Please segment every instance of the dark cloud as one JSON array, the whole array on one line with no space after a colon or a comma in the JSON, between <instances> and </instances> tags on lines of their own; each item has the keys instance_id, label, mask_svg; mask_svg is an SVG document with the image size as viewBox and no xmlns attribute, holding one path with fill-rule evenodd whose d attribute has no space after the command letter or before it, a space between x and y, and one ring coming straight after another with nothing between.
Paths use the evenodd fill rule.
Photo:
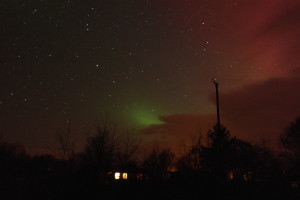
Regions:
<instances>
[{"instance_id":1,"label":"dark cloud","mask_svg":"<svg viewBox=\"0 0 300 200\"><path fill-rule=\"evenodd\" d=\"M175 114L177 115L163 116L162 115L161 120L165 123L160 125L153 125L144 129L140 130L140 133L148 137L150 144L158 143L165 148L169 147L175 150L179 150L179 147L183 146L190 142L191 138L199 133L203 135L211 127L212 127L215 122L215 115L207 115L185 114Z\"/></svg>"},{"instance_id":2,"label":"dark cloud","mask_svg":"<svg viewBox=\"0 0 300 200\"><path fill-rule=\"evenodd\" d=\"M222 115L232 127L236 127L236 130L240 130L236 134L251 140L256 141L260 139L264 139L268 141L273 145L276 146L277 138L284 128L286 126L298 116L300 115L300 109L299 105L300 99L300 75L295 75L291 77L276 78L260 83L246 86L238 90L233 91L221 94L222 110Z\"/></svg>"},{"instance_id":3,"label":"dark cloud","mask_svg":"<svg viewBox=\"0 0 300 200\"><path fill-rule=\"evenodd\" d=\"M285 127L289 125L296 117L300 116L300 76L294 75L289 78L275 78L267 81L246 86L236 90L220 94L221 118L221 123L227 127L232 135L253 143L259 143L264 140L271 148L278 149L278 137L283 131ZM152 135L153 137L162 141L168 139L173 144L183 141L187 141L191 135L199 132L200 129L203 135L215 124L215 115L203 115L181 114L177 115L165 116L160 119L166 123L161 125L154 125L145 129L141 130L142 134ZM214 102L216 96L212 95L210 100ZM220 88L223 88L221 83Z\"/></svg>"}]
</instances>

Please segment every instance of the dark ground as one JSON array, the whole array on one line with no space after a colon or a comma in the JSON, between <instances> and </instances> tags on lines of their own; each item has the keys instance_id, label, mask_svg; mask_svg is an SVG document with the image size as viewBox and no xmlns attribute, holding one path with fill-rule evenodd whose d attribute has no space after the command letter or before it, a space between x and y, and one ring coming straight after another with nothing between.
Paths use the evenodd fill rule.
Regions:
<instances>
[{"instance_id":1,"label":"dark ground","mask_svg":"<svg viewBox=\"0 0 300 200\"><path fill-rule=\"evenodd\" d=\"M29 180L18 180L8 183L1 183L1 193L0 200L45 200L78 199L125 199L136 200L141 199L145 200L172 199L188 199L192 200L197 199L225 199L252 199L275 199L296 200L300 200L300 189L276 184L272 184L264 185L256 183L233 183L227 182L222 184L203 182L192 183L170 182L158 182L154 183L144 182L133 182L133 183L122 181L116 182L112 184L103 184L91 183L87 184L74 181L75 180L65 181L60 181L42 178L37 178Z\"/></svg>"}]
</instances>

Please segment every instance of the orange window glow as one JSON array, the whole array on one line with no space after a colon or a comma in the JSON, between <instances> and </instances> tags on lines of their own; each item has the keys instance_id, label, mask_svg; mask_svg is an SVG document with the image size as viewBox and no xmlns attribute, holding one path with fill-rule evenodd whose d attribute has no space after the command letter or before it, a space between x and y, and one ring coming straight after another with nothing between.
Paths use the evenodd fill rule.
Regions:
<instances>
[{"instance_id":1,"label":"orange window glow","mask_svg":"<svg viewBox=\"0 0 300 200\"><path fill-rule=\"evenodd\" d=\"M122 179L127 179L128 175L127 173L123 173L122 175Z\"/></svg>"}]
</instances>

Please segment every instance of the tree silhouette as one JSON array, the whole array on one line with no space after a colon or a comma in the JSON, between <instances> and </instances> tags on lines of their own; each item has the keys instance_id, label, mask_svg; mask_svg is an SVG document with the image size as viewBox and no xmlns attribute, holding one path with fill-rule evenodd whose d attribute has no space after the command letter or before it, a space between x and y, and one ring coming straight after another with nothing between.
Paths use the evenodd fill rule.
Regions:
<instances>
[{"instance_id":1,"label":"tree silhouette","mask_svg":"<svg viewBox=\"0 0 300 200\"><path fill-rule=\"evenodd\" d=\"M300 153L300 117L299 117L294 121L287 127L285 129L283 134L281 134L280 138L280 142L282 146L296 157L299 157Z\"/></svg>"},{"instance_id":2,"label":"tree silhouette","mask_svg":"<svg viewBox=\"0 0 300 200\"><path fill-rule=\"evenodd\" d=\"M231 137L229 132L224 126L220 126L220 127L216 124L213 128L213 130L209 130L207 134L207 146L203 148L203 152L202 154L204 158L204 164L206 168L216 174L218 178L223 179L225 179L228 172L229 171L231 170L232 166L233 157L234 149L234 144L235 138Z\"/></svg>"},{"instance_id":3,"label":"tree silhouette","mask_svg":"<svg viewBox=\"0 0 300 200\"><path fill-rule=\"evenodd\" d=\"M85 146L84 153L84 157L86 161L93 165L98 169L96 170L105 171L111 169L112 169L115 160L116 150L117 152L116 133L116 127L114 126L110 126L110 128L107 124L103 124L98 126L96 131L97 131L95 135L92 136L87 139L87 143Z\"/></svg>"},{"instance_id":4,"label":"tree silhouette","mask_svg":"<svg viewBox=\"0 0 300 200\"><path fill-rule=\"evenodd\" d=\"M4 184L5 182L6 186L7 186L14 183L17 179L26 177L28 172L28 163L30 159L30 157L27 153L25 149L22 145L13 144L9 143L2 138L0 138L0 183Z\"/></svg>"},{"instance_id":5,"label":"tree silhouette","mask_svg":"<svg viewBox=\"0 0 300 200\"><path fill-rule=\"evenodd\" d=\"M142 168L151 182L156 182L164 180L168 175L168 170L171 165L174 158L174 154L172 153L170 149L159 150L157 149L153 149L150 153L145 159L142 164Z\"/></svg>"},{"instance_id":6,"label":"tree silhouette","mask_svg":"<svg viewBox=\"0 0 300 200\"><path fill-rule=\"evenodd\" d=\"M178 170L182 171L189 170L199 170L202 166L203 157L202 159L203 142L203 139L201 134L198 135L196 135L192 136L191 140L191 144L189 145L185 148L182 156L178 158L177 162L176 166L177 165Z\"/></svg>"},{"instance_id":7,"label":"tree silhouette","mask_svg":"<svg viewBox=\"0 0 300 200\"><path fill-rule=\"evenodd\" d=\"M133 134L136 132L132 131L127 131L122 135L117 138L118 148L116 154L117 164L118 168L122 168L124 170L128 170L134 168L136 168L136 164L135 157L138 153L139 150L141 146L141 140L140 140Z\"/></svg>"},{"instance_id":8,"label":"tree silhouette","mask_svg":"<svg viewBox=\"0 0 300 200\"><path fill-rule=\"evenodd\" d=\"M57 138L58 143L59 157L64 160L66 160L71 159L72 155L73 157L75 153L75 147L71 132L70 127L70 121L67 121L67 125L68 125L66 133L65 131L61 132L58 134L56 140Z\"/></svg>"},{"instance_id":9,"label":"tree silhouette","mask_svg":"<svg viewBox=\"0 0 300 200\"><path fill-rule=\"evenodd\" d=\"M215 175L218 180L223 181L229 178L234 180L243 181L247 178L247 174L251 174L252 178L256 173L262 174L261 172L269 168L267 163L271 163L271 159L275 164L274 157L269 153L267 157L262 155L267 155L267 150L251 144L250 143L237 138L230 135L230 133L224 126L220 126L220 129L216 124L211 131L210 129L207 134L207 146L202 147L202 152L204 168L209 170ZM232 176L228 177L231 172Z\"/></svg>"},{"instance_id":10,"label":"tree silhouette","mask_svg":"<svg viewBox=\"0 0 300 200\"><path fill-rule=\"evenodd\" d=\"M300 181L300 117L299 117L294 120L296 121L291 122L290 125L286 127L284 131L280 136L279 141L281 145L286 151L284 155L285 161L287 162L288 166L287 172L289 179Z\"/></svg>"},{"instance_id":11,"label":"tree silhouette","mask_svg":"<svg viewBox=\"0 0 300 200\"><path fill-rule=\"evenodd\" d=\"M280 161L278 157L275 153L275 152L270 149L266 146L262 145L253 145L254 151L255 151L253 155L251 165L252 163L252 169L255 174L257 181L261 181L265 184L272 185L280 183L281 186L284 186L285 182L283 179L283 171L281 167Z\"/></svg>"}]
</instances>

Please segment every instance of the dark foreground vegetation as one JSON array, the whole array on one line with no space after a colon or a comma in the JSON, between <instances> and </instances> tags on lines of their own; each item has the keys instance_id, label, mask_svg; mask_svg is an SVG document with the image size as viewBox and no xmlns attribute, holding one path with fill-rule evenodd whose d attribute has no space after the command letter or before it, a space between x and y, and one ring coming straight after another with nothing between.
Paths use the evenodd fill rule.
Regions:
<instances>
[{"instance_id":1,"label":"dark foreground vegetation","mask_svg":"<svg viewBox=\"0 0 300 200\"><path fill-rule=\"evenodd\" d=\"M141 143L129 136L123 137L121 144L115 133L116 129L105 124L98 127L96 134L87 139L85 149L79 153L74 153L68 134L59 136L61 153L59 157L52 155L40 155L30 156L22 148L6 142L2 139L0 145L0 199L29 199L33 200L88 199L200 199L208 198L213 199L300 199L300 118L298 118L283 131L279 142L285 150L277 154L265 146L252 144L231 136L228 130L223 126L214 126L205 136L197 135L183 154L175 156L170 149L154 149L141 160L136 159L141 147ZM121 176L116 179L116 172Z\"/></svg>"}]
</instances>

